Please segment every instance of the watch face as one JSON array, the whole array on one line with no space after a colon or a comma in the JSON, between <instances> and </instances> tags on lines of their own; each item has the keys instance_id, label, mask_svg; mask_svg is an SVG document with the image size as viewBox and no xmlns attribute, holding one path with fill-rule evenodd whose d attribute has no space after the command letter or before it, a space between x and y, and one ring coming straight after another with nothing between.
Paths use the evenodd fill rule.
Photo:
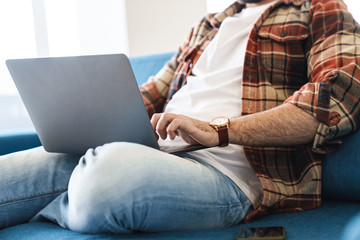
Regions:
<instances>
[{"instance_id":1,"label":"watch face","mask_svg":"<svg viewBox=\"0 0 360 240\"><path fill-rule=\"evenodd\" d=\"M211 124L216 125L223 125L227 123L228 123L229 119L228 121L228 118L224 117L218 117L214 118L211 122Z\"/></svg>"}]
</instances>

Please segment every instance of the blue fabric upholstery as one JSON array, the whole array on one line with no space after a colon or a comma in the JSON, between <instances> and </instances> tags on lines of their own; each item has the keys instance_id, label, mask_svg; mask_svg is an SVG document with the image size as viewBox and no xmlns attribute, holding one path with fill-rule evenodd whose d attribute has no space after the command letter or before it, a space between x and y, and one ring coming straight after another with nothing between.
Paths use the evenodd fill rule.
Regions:
<instances>
[{"instance_id":1,"label":"blue fabric upholstery","mask_svg":"<svg viewBox=\"0 0 360 240\"><path fill-rule=\"evenodd\" d=\"M56 239L70 240L107 239L192 239L215 239L219 240L226 239L233 240L241 227L272 226L284 225L286 230L287 239L299 240L326 239L340 239L343 234L345 240L350 232L360 228L360 217L354 218L360 211L360 194L358 180L360 176L360 149L358 145L360 134L359 132L344 138L344 145L337 151L327 156L324 162L323 175L323 194L326 199L342 199L356 201L358 202L344 201L337 201L325 200L322 206L316 209L297 213L290 213L265 216L249 224L241 225L226 229L205 231L180 232L162 233L140 233L129 235L89 235L76 233L59 227L50 223L32 223L24 224L8 228L0 231L0 239L25 239L29 240ZM29 148L39 146L40 142L35 132L29 131L17 131L0 135L0 154L4 154ZM145 82L149 75L154 75L173 54L171 53L157 55L133 58L130 61L139 85ZM354 219L347 228L348 229L344 234L344 230L351 219Z\"/></svg>"},{"instance_id":2,"label":"blue fabric upholstery","mask_svg":"<svg viewBox=\"0 0 360 240\"><path fill-rule=\"evenodd\" d=\"M37 135L34 131L29 130L23 131L18 130L18 131L10 133L11 132L0 134L0 155L2 155L13 152L27 149L39 146L41 145L40 141Z\"/></svg>"},{"instance_id":3,"label":"blue fabric upholstery","mask_svg":"<svg viewBox=\"0 0 360 240\"><path fill-rule=\"evenodd\" d=\"M129 59L136 79L138 84L139 85L140 85L146 82L149 76L151 76L155 75L174 54L175 53L162 53L164 54L151 55L147 56L135 57Z\"/></svg>"},{"instance_id":4,"label":"blue fabric upholstery","mask_svg":"<svg viewBox=\"0 0 360 240\"><path fill-rule=\"evenodd\" d=\"M359 145L360 141L360 131L355 132L355 133L348 136L343 139L343 145L336 151L330 154L329 153L323 163L323 197L327 199L346 200L356 201L360 201L360 149Z\"/></svg>"}]
</instances>

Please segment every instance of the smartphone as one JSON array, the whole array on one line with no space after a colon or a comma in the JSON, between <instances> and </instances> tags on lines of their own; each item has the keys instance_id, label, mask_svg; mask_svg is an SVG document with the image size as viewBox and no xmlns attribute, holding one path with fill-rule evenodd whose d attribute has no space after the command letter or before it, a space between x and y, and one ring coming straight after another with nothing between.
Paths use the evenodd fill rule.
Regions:
<instances>
[{"instance_id":1,"label":"smartphone","mask_svg":"<svg viewBox=\"0 0 360 240\"><path fill-rule=\"evenodd\" d=\"M236 240L283 240L286 238L285 229L283 226L278 226L274 227L262 227L248 228L244 228L240 229L240 230L236 237Z\"/></svg>"}]
</instances>

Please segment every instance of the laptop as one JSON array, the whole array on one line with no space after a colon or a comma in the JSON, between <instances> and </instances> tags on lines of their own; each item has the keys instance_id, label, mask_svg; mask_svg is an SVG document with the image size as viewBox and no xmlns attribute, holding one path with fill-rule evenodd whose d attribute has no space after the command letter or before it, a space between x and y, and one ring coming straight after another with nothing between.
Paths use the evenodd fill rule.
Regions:
<instances>
[{"instance_id":1,"label":"laptop","mask_svg":"<svg viewBox=\"0 0 360 240\"><path fill-rule=\"evenodd\" d=\"M83 154L90 148L94 148L107 143L123 141L141 144L170 153L178 154L203 148L203 146L185 144L173 146L159 145L152 127L130 64L126 54L110 54L108 55L101 55L66 57L22 59L14 59L6 61L7 66L39 137L42 144L46 151L53 152Z\"/></svg>"}]
</instances>

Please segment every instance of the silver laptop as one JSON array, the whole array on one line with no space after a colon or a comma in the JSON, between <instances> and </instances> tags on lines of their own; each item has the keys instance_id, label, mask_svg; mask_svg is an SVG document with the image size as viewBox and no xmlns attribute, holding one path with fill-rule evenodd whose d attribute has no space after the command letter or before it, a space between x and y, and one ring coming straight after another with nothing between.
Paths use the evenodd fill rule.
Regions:
<instances>
[{"instance_id":1,"label":"silver laptop","mask_svg":"<svg viewBox=\"0 0 360 240\"><path fill-rule=\"evenodd\" d=\"M152 127L128 59L124 54L106 55L25 59L19 59L7 60L6 64L37 132L41 142L46 151L54 152L84 154L87 149L96 147L106 143L122 141L137 143L160 149ZM185 144L181 146L161 146L164 151L175 154L202 148L203 147Z\"/></svg>"}]
</instances>

